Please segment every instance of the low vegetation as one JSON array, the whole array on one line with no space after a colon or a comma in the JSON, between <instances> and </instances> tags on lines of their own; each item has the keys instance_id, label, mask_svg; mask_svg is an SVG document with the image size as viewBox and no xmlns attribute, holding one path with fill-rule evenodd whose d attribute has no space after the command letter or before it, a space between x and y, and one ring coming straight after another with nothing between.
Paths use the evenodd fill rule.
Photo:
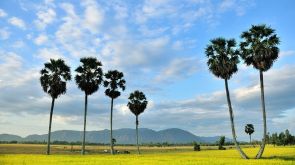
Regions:
<instances>
[{"instance_id":1,"label":"low vegetation","mask_svg":"<svg viewBox=\"0 0 295 165\"><path fill-rule=\"evenodd\" d=\"M71 165L80 164L99 164L104 163L105 165L112 164L211 164L241 164L239 165L248 164L277 164L295 164L295 146L279 146L274 147L271 145L267 145L263 158L258 160L254 159L246 160L240 159L239 155L236 150L233 149L233 146L226 146L227 150L217 150L217 146L211 146L207 147L201 146L201 152L194 152L192 146L161 147L141 147L141 152L145 154L137 155L137 148L133 146L119 146L115 147L120 151L128 150L132 154L118 154L115 157L108 154L104 154L102 151L110 148L107 146L86 146L86 150L89 154L85 156L80 156L81 145L74 146L74 152L70 152L70 146L52 145L52 155L50 156L43 155L46 145L41 145L2 144L0 147L0 154L4 150L13 152L28 153L26 154L10 154L0 155L0 164L43 164L41 165L52 164L58 165L65 164L73 164ZM254 148L250 146L246 148L242 146L245 152L250 158L254 158L259 148L259 147Z\"/></svg>"}]
</instances>

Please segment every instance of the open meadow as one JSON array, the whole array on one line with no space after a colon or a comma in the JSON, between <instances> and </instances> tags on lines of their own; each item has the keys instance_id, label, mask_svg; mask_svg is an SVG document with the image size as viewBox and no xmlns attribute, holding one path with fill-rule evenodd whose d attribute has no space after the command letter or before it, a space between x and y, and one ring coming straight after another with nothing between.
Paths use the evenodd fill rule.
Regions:
<instances>
[{"instance_id":1,"label":"open meadow","mask_svg":"<svg viewBox=\"0 0 295 165\"><path fill-rule=\"evenodd\" d=\"M116 149L120 151L128 150L131 154L123 154L111 155L107 153L103 153L103 150L108 149L108 146L86 146L86 155L82 156L80 154L80 146L73 146L73 148L68 145L52 145L52 155L45 155L46 145L19 144L0 144L0 164L7 165L21 164L25 165L36 164L55 164L53 165L70 164L72 165L77 164L102 164L106 165L111 164L211 164L269 164L295 164L295 146L285 146L287 147L279 146L274 147L272 146L267 146L262 159L258 160L253 159L247 160L242 159L234 148L228 147L227 150L217 150L217 146L202 146L200 152L192 151L192 146L148 147L141 147L142 155L137 155L134 146L116 146ZM252 159L260 147L250 147L248 148L244 148L245 151Z\"/></svg>"}]
</instances>

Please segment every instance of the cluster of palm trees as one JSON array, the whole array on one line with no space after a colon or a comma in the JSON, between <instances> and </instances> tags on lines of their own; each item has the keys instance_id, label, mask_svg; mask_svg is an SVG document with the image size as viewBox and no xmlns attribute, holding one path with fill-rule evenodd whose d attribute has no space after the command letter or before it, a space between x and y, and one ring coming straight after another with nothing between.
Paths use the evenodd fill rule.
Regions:
<instances>
[{"instance_id":1,"label":"cluster of palm trees","mask_svg":"<svg viewBox=\"0 0 295 165\"><path fill-rule=\"evenodd\" d=\"M228 86L228 81L238 70L237 64L239 63L239 57L244 60L244 62L247 66L251 65L259 71L260 77L261 99L262 110L263 118L263 127L264 129L262 143L258 152L256 156L257 159L261 158L265 147L265 142L267 129L266 126L266 115L265 106L264 91L263 72L265 72L271 68L274 62L278 58L279 50L278 46L280 41L274 30L270 27L263 24L261 25L253 25L249 30L242 33L241 36L242 41L237 48L235 39L228 39L220 38L212 39L209 45L205 48L205 53L208 59L207 63L210 71L216 76L222 79L224 79L228 106L229 110L233 140L235 144L236 148L239 152L242 158L247 159L249 158L242 150L238 144L236 138L234 123L234 117L230 97Z\"/></svg>"},{"instance_id":2,"label":"cluster of palm trees","mask_svg":"<svg viewBox=\"0 0 295 165\"><path fill-rule=\"evenodd\" d=\"M88 96L96 92L102 84L106 88L105 95L111 98L111 104L110 127L110 148L111 154L114 154L114 140L112 132L113 103L113 101L121 95L121 91L124 91L126 82L124 79L123 73L116 70L111 70L104 74L102 68L102 63L94 57L86 57L79 60L83 64L77 67L75 71L77 72L75 79L78 88L82 90L85 94L84 124L81 155L85 155L85 144L86 122L87 112ZM41 75L40 79L41 85L44 91L50 95L52 99L50 114L48 135L47 148L47 154L50 155L50 144L51 130L52 118L54 106L55 99L62 95L66 93L66 82L71 80L70 67L65 64L64 60L60 59L55 60L50 58L50 62L44 64L44 68L40 71ZM129 95L129 101L127 105L132 113L136 116L136 126L137 148L139 154L138 137L138 115L142 113L146 108L148 103L145 96L143 92L137 90Z\"/></svg>"}]
</instances>

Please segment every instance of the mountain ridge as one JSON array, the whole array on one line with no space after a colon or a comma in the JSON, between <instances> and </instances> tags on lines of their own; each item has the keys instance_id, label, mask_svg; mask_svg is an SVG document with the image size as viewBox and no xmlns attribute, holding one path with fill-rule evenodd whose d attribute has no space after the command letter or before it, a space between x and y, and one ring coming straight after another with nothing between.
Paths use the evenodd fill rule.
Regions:
<instances>
[{"instance_id":1,"label":"mountain ridge","mask_svg":"<svg viewBox=\"0 0 295 165\"><path fill-rule=\"evenodd\" d=\"M170 143L181 144L190 143L194 141L204 143L214 143L219 140L219 136L205 137L201 136L197 136L192 133L188 131L177 128L170 128L162 130L157 131L147 128L139 128L139 138L141 143L162 143L166 142ZM82 131L72 130L59 130L51 132L51 141L61 141L74 142L81 141L82 137ZM133 144L136 142L135 129L129 128L123 128L119 129L113 130L113 134L118 144ZM26 142L31 141L42 142L47 141L47 134L34 134L23 137L17 135L7 134L0 134L0 141L15 141ZM90 143L109 143L110 131L111 130L105 129L104 130L94 131L86 131L86 141ZM226 138L226 141L231 141L230 139Z\"/></svg>"}]
</instances>

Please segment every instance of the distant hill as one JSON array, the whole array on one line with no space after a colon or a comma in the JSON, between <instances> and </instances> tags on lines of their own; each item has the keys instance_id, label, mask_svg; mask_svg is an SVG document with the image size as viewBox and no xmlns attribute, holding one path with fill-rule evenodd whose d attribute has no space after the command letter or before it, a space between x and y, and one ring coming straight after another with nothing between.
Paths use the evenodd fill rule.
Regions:
<instances>
[{"instance_id":1,"label":"distant hill","mask_svg":"<svg viewBox=\"0 0 295 165\"><path fill-rule=\"evenodd\" d=\"M203 137L197 136L187 131L181 129L175 128L167 129L159 131L155 131L151 129L143 128L139 128L139 138L141 143L162 143L164 142L181 144L194 142L192 141L207 143L214 143L219 140L219 136L209 137ZM81 141L82 137L82 131L65 130L60 130L52 132L51 137L51 141L61 141L74 142ZM122 129L113 130L113 135L116 140L118 144L133 144L136 142L135 129L124 128ZM86 141L92 143L109 143L110 131L106 129L105 130L95 131L86 131ZM33 134L35 135L30 135L24 138L16 135L4 134L0 134L0 141L14 141L12 140L21 141L36 141L40 142L47 141L47 134L39 135ZM226 141L231 141L230 139L226 139Z\"/></svg>"}]
</instances>

